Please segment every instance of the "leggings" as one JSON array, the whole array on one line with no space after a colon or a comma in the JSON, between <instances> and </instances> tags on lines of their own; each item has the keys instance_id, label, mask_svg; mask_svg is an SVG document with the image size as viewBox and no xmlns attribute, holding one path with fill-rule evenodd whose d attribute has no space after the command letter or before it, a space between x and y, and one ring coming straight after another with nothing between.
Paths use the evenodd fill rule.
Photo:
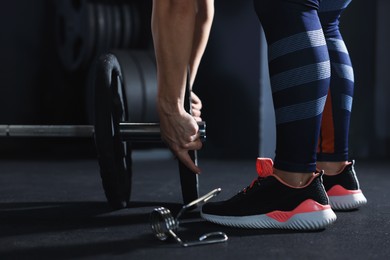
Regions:
<instances>
[{"instance_id":1,"label":"leggings","mask_svg":"<svg viewBox=\"0 0 390 260\"><path fill-rule=\"evenodd\" d=\"M348 161L348 136L354 84L353 70L347 49L338 28L340 15L352 0L254 0L254 4L257 15L264 29L267 41L270 76L276 123L276 145L274 167L281 170L296 172L306 172L310 173L316 171L316 161Z\"/></svg>"}]
</instances>

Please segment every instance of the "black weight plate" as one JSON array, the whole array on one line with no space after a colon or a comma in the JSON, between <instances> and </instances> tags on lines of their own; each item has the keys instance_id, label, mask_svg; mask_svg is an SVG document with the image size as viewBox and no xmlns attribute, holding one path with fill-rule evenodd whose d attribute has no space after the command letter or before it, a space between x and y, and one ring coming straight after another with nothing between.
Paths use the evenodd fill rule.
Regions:
<instances>
[{"instance_id":1,"label":"black weight plate","mask_svg":"<svg viewBox=\"0 0 390 260\"><path fill-rule=\"evenodd\" d=\"M88 27L89 25L88 32L89 34L88 39L86 43L86 50L85 61L82 66L88 68L91 63L95 49L96 38L96 34L95 11L92 3L88 2L87 1L88 21Z\"/></svg>"},{"instance_id":2,"label":"black weight plate","mask_svg":"<svg viewBox=\"0 0 390 260\"><path fill-rule=\"evenodd\" d=\"M179 170L181 186L183 201L184 204L188 204L193 201L197 199L199 196L199 188L198 175L187 168L184 164L179 161L178 163L179 167ZM195 151L189 151L189 154L191 158L196 164L197 166L197 152Z\"/></svg>"},{"instance_id":3,"label":"black weight plate","mask_svg":"<svg viewBox=\"0 0 390 260\"><path fill-rule=\"evenodd\" d=\"M199 192L198 175L193 172L189 169L180 161L178 161L180 177L182 191L183 201L185 205L195 200L199 197ZM191 95L190 88L191 90L190 83L190 73L188 70L187 77L186 86L186 90L184 102L184 106L187 112L191 113ZM198 165L197 151L188 151L190 156L195 165Z\"/></svg>"},{"instance_id":4,"label":"black weight plate","mask_svg":"<svg viewBox=\"0 0 390 260\"><path fill-rule=\"evenodd\" d=\"M87 4L87 2L82 0L78 1L77 4L73 1L62 0L57 2L56 15L56 36L57 48L60 60L65 68L68 70L75 70L81 67L88 55L88 51L94 37L89 24L90 19Z\"/></svg>"},{"instance_id":5,"label":"black weight plate","mask_svg":"<svg viewBox=\"0 0 390 260\"><path fill-rule=\"evenodd\" d=\"M112 7L110 3L110 1L104 1L103 7L104 7L105 18L106 22L106 31L104 51L105 52L112 48L113 42L113 33L114 35L113 26L113 18Z\"/></svg>"},{"instance_id":6,"label":"black weight plate","mask_svg":"<svg viewBox=\"0 0 390 260\"><path fill-rule=\"evenodd\" d=\"M107 47L106 39L107 41L106 34L106 20L105 9L102 3L98 2L94 5L95 7L95 16L97 31L97 33L95 57L99 57L107 48L106 45Z\"/></svg>"},{"instance_id":7,"label":"black weight plate","mask_svg":"<svg viewBox=\"0 0 390 260\"><path fill-rule=\"evenodd\" d=\"M135 40L137 48L146 49L152 49L153 47L152 40L151 25L151 21L152 1L137 1L136 4L137 4L138 16L138 20L137 27L139 31L138 32L138 39Z\"/></svg>"},{"instance_id":8,"label":"black weight plate","mask_svg":"<svg viewBox=\"0 0 390 260\"><path fill-rule=\"evenodd\" d=\"M132 32L130 44L131 47L139 47L141 35L141 22L140 9L139 5L135 2L131 2L130 4L131 14L131 30Z\"/></svg>"},{"instance_id":9,"label":"black weight plate","mask_svg":"<svg viewBox=\"0 0 390 260\"><path fill-rule=\"evenodd\" d=\"M142 122L158 122L159 118L158 118L156 102L157 94L157 75L156 66L154 62L151 58L150 51L141 50L143 51L133 51L132 55L138 66L141 76L144 100L142 118Z\"/></svg>"},{"instance_id":10,"label":"black weight plate","mask_svg":"<svg viewBox=\"0 0 390 260\"><path fill-rule=\"evenodd\" d=\"M120 8L118 4L116 4L112 6L113 22L113 33L114 31L113 38L113 43L111 47L111 48L115 49L119 48L122 40L122 28L121 15Z\"/></svg>"},{"instance_id":11,"label":"black weight plate","mask_svg":"<svg viewBox=\"0 0 390 260\"><path fill-rule=\"evenodd\" d=\"M125 93L127 108L128 117L130 122L143 122L144 106L144 94L142 76L141 69L133 58L131 50L112 50L111 52L116 56L122 69L122 73L125 89Z\"/></svg>"},{"instance_id":12,"label":"black weight plate","mask_svg":"<svg viewBox=\"0 0 390 260\"><path fill-rule=\"evenodd\" d=\"M133 35L132 28L131 13L131 9L129 5L127 4L122 4L121 8L122 32L122 39L121 48L126 48L130 47L130 43L132 35Z\"/></svg>"},{"instance_id":13,"label":"black weight plate","mask_svg":"<svg viewBox=\"0 0 390 260\"><path fill-rule=\"evenodd\" d=\"M131 162L131 155L119 132L119 123L127 119L123 91L123 84L121 78L120 66L115 56L111 54L101 56L96 68L95 91L96 116L95 119L95 140L102 181L105 194L110 205L115 209L126 208L129 202L131 189L131 176L132 178L131 165L127 165Z\"/></svg>"}]
</instances>

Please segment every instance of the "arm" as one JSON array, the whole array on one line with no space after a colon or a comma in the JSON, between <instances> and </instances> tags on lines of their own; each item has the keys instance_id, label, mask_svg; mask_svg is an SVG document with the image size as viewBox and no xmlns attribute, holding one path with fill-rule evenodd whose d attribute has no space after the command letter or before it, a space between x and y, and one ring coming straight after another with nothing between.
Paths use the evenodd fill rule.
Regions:
<instances>
[{"instance_id":1,"label":"arm","mask_svg":"<svg viewBox=\"0 0 390 260\"><path fill-rule=\"evenodd\" d=\"M158 89L157 104L161 128L161 133L164 140L176 156L190 169L194 172L199 173L200 169L194 164L188 154L188 150L196 150L201 148L202 144L197 133L198 129L195 119L184 110L184 100L187 69L188 65L193 70L191 80L193 82L202 56L206 45L210 29L204 29L212 26L210 21L208 27L203 22L199 22L200 14L207 13L205 8L212 4L212 0L154 0L153 4L152 21L152 31L157 63L157 71Z\"/></svg>"},{"instance_id":2,"label":"arm","mask_svg":"<svg viewBox=\"0 0 390 260\"><path fill-rule=\"evenodd\" d=\"M195 27L194 34L193 45L190 62L191 79L190 81L192 86L195 80L198 69L204 52L206 48L210 33L214 16L214 0L198 0L197 10L197 14L195 22Z\"/></svg>"},{"instance_id":3,"label":"arm","mask_svg":"<svg viewBox=\"0 0 390 260\"><path fill-rule=\"evenodd\" d=\"M195 23L194 39L190 62L191 80L190 78L191 87L193 86L202 57L207 45L213 21L214 15L214 0L198 0L198 10ZM202 121L201 117L201 113L202 103L198 96L193 92L191 93L192 109L192 114L196 121Z\"/></svg>"}]
</instances>

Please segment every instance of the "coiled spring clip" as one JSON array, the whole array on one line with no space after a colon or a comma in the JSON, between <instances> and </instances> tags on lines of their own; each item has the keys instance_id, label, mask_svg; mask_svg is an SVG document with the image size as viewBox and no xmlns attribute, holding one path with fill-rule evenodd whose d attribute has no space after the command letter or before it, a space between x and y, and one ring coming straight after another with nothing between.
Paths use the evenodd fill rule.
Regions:
<instances>
[{"instance_id":1,"label":"coiled spring clip","mask_svg":"<svg viewBox=\"0 0 390 260\"><path fill-rule=\"evenodd\" d=\"M226 234L222 232L213 232L205 234L199 237L198 241L184 242L176 233L179 227L179 219L185 211L189 209L204 203L220 193L221 189L218 188L197 199L186 205L185 204L174 219L169 209L161 207L154 209L150 215L150 219L152 230L155 235L159 240L164 241L171 237L178 243L182 246L186 247L218 243L224 242L228 240L228 238Z\"/></svg>"}]
</instances>

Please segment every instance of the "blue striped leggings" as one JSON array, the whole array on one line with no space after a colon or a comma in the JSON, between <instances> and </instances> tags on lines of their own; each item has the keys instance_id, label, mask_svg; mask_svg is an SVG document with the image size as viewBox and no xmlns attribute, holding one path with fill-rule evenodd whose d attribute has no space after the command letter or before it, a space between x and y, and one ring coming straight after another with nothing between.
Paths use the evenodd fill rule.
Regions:
<instances>
[{"instance_id":1,"label":"blue striped leggings","mask_svg":"<svg viewBox=\"0 0 390 260\"><path fill-rule=\"evenodd\" d=\"M255 10L264 29L268 45L269 55L269 66L273 101L275 111L277 138L274 165L278 169L295 172L312 172L316 170L316 161L343 161L348 160L348 136L353 94L354 80L353 70L348 52L339 30L339 17L352 0L254 0Z\"/></svg>"}]
</instances>

